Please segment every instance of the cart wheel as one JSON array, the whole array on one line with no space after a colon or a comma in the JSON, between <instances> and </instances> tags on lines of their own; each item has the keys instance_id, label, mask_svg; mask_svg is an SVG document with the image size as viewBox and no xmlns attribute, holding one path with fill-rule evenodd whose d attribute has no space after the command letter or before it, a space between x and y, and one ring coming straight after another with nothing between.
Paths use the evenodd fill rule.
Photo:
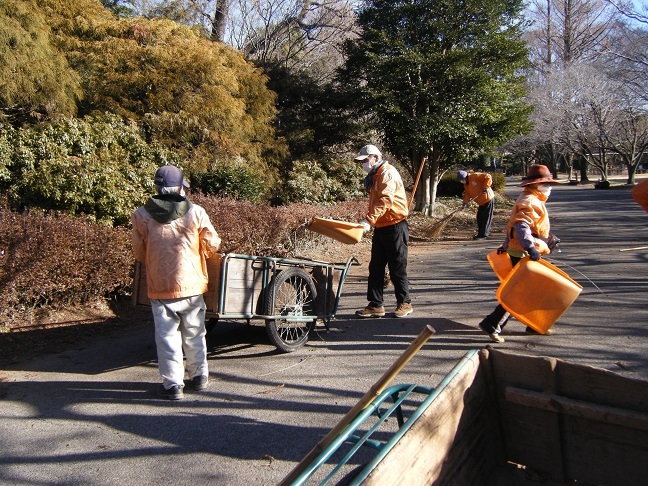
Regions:
<instances>
[{"instance_id":1,"label":"cart wheel","mask_svg":"<svg viewBox=\"0 0 648 486\"><path fill-rule=\"evenodd\" d=\"M316 318L314 301L316 297L316 289L310 277L304 270L297 268L287 268L277 273L272 284L265 303L265 315L300 316L312 316L312 320L306 321L295 321L287 319L266 319L266 330L272 342L276 347L285 352L295 351L308 341L309 333L315 326Z\"/></svg>"}]
</instances>

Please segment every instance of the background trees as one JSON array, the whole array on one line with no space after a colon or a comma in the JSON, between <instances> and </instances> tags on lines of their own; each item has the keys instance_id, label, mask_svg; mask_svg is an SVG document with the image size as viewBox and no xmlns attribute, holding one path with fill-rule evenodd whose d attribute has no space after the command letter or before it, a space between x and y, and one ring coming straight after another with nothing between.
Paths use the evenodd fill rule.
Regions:
<instances>
[{"instance_id":1,"label":"background trees","mask_svg":"<svg viewBox=\"0 0 648 486\"><path fill-rule=\"evenodd\" d=\"M533 23L527 31L527 40L530 47L533 71L529 73L528 80L534 112L532 119L535 128L529 135L507 147L516 153L518 147L531 147L531 160L539 161L549 166L557 173L559 169L566 171L572 180L588 181L588 169L591 165L599 172L601 180L606 180L610 165L625 164L628 170L628 182L633 183L635 170L645 153L643 120L646 116L646 68L645 57L648 47L645 27L640 22L629 22L628 18L641 18L631 13L625 16L620 4L605 0L535 0L528 13Z\"/></svg>"},{"instance_id":2,"label":"background trees","mask_svg":"<svg viewBox=\"0 0 648 486\"><path fill-rule=\"evenodd\" d=\"M356 196L361 176L348 157L368 140L381 144L412 178L422 165L425 169L416 208L429 212L441 174L456 164L488 167L491 154L526 163L542 162L586 183L589 164L606 178L608 165L626 164L630 183L645 157L648 38L645 17L612 0L535 0L526 12L518 0L396 2L385 0L370 1L357 11L349 0L266 0L255 2L232 0L7 0L0 5L0 80L0 181L18 204L29 205L21 191L45 205L45 196L16 178L34 163L53 170L56 165L15 150L16 136L40 138L49 124L56 130L91 132L98 142L89 145L95 152L114 145L112 139L99 140L108 114L119 115L124 126L119 128L115 117L108 124L119 132L127 126L142 143L141 162L149 159L145 153L163 153L191 173L196 187L212 192L280 202L343 199ZM55 154L59 164L91 166L90 160L108 160L104 154L84 151L83 144ZM533 127L528 135L509 140Z\"/></svg>"},{"instance_id":3,"label":"background trees","mask_svg":"<svg viewBox=\"0 0 648 486\"><path fill-rule=\"evenodd\" d=\"M418 208L427 207L434 203L437 183L444 170L456 163L466 163L525 129L528 109L521 99L524 92L518 71L526 63L526 50L521 38L521 2L487 1L427 1L395 3L383 0L375 0L367 3L359 12L360 37L346 44L347 60L341 76L344 82L355 87L361 109L378 133L383 135L385 147L396 156L410 159L409 169L413 174L427 158L430 169L418 199Z\"/></svg>"},{"instance_id":4,"label":"background trees","mask_svg":"<svg viewBox=\"0 0 648 486\"><path fill-rule=\"evenodd\" d=\"M74 115L76 111L76 101L82 94L79 77L75 71L71 70L63 54L50 43L51 30L43 11L28 2L16 0L5 0L0 5L0 50L2 61L0 65L0 122L3 117L11 123L20 124L41 121L63 115Z\"/></svg>"}]
</instances>

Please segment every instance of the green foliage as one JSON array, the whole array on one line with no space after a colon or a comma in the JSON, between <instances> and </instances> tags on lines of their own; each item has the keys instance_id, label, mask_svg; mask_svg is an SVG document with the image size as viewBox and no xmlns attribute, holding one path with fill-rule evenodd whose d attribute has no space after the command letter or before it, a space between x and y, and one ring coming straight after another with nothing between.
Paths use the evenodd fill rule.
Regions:
<instances>
[{"instance_id":1,"label":"green foliage","mask_svg":"<svg viewBox=\"0 0 648 486\"><path fill-rule=\"evenodd\" d=\"M10 122L18 125L44 117L51 118L60 115L73 115L76 111L76 98L82 95L77 74L69 68L65 57L50 41L51 32L43 13L32 0L3 0L0 4L0 88L0 117L4 114Z\"/></svg>"},{"instance_id":2,"label":"green foliage","mask_svg":"<svg viewBox=\"0 0 648 486\"><path fill-rule=\"evenodd\" d=\"M316 161L296 161L287 181L282 189L281 199L285 202L297 202L314 204L319 203L331 203L349 200L360 196L361 182L363 178L357 164L346 162L332 161L327 164L321 164Z\"/></svg>"},{"instance_id":3,"label":"green foliage","mask_svg":"<svg viewBox=\"0 0 648 486\"><path fill-rule=\"evenodd\" d=\"M218 166L207 172L195 175L192 179L192 187L196 189L200 189L203 193L211 195L217 195L223 197L230 197L241 200L259 201L264 193L266 188L263 180L260 175L253 172L240 163L236 164Z\"/></svg>"},{"instance_id":4,"label":"green foliage","mask_svg":"<svg viewBox=\"0 0 648 486\"><path fill-rule=\"evenodd\" d=\"M39 207L45 209L53 209L73 214L84 214L116 224L127 223L133 210L145 201L153 191L152 181L156 168L167 163L178 163L177 157L167 149L145 142L135 124L123 121L115 115L98 115L80 119L64 119L48 124L18 130L13 133L0 130L0 147L10 138L10 163L5 165L11 173L10 179L9 200L14 208Z\"/></svg>"},{"instance_id":5,"label":"green foliage","mask_svg":"<svg viewBox=\"0 0 648 486\"><path fill-rule=\"evenodd\" d=\"M57 46L66 53L69 65L80 74L86 96L80 107L81 115L97 110L120 114L145 125L148 138L159 142L192 159L195 171L206 170L214 160L240 157L253 165L264 164L263 153L281 153L281 142L275 139L272 123L276 114L273 94L265 85L267 78L239 53L223 45L200 37L190 29L168 20L149 20L141 18L117 19L95 2L80 0L73 2L60 2L56 0L40 0L48 13Z\"/></svg>"},{"instance_id":6,"label":"green foliage","mask_svg":"<svg viewBox=\"0 0 648 486\"><path fill-rule=\"evenodd\" d=\"M381 0L369 0L359 13L359 23L363 30L360 36L346 45L347 60L341 79L356 88L356 98L367 113L376 113L375 126L383 131L389 150L397 156L409 158L412 151L428 154L430 159L446 164L467 160L526 129L528 108L522 100L524 80L517 74L526 62L526 49L521 37L521 0L431 0L396 2Z\"/></svg>"},{"instance_id":7,"label":"green foliage","mask_svg":"<svg viewBox=\"0 0 648 486\"><path fill-rule=\"evenodd\" d=\"M447 171L442 177L439 181L437 187L437 196L442 197L458 197L462 195L464 187L457 179L456 175L456 171Z\"/></svg>"},{"instance_id":8,"label":"green foliage","mask_svg":"<svg viewBox=\"0 0 648 486\"><path fill-rule=\"evenodd\" d=\"M492 187L495 192L502 194L504 194L505 189L506 185L506 178L504 174L500 172L491 172L492 180Z\"/></svg>"},{"instance_id":9,"label":"green foliage","mask_svg":"<svg viewBox=\"0 0 648 486\"><path fill-rule=\"evenodd\" d=\"M263 66L269 78L268 87L277 94L278 113L276 122L278 134L286 139L293 159L308 159L324 153L330 148L358 141L353 145L360 145L360 127L349 108L351 104L347 94L332 83L325 83L312 76L307 72L292 72L284 66L267 64Z\"/></svg>"}]
</instances>

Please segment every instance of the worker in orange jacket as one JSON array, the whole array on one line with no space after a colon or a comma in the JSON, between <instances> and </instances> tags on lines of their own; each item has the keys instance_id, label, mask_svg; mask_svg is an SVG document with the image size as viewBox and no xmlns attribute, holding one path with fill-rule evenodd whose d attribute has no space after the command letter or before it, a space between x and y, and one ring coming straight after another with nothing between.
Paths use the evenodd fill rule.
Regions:
<instances>
[{"instance_id":1,"label":"worker in orange jacket","mask_svg":"<svg viewBox=\"0 0 648 486\"><path fill-rule=\"evenodd\" d=\"M360 222L366 232L375 227L372 242L367 294L368 306L356 312L356 316L362 318L384 317L383 295L385 286L385 266L389 268L389 274L396 294L397 306L393 316L398 317L405 317L413 312L409 291L407 269L409 230L407 219L409 212L407 199L402 179L397 169L386 161L377 147L370 144L363 147L355 158L356 163L361 163L367 175L364 181L365 188L369 190L369 207L365 216Z\"/></svg>"},{"instance_id":2,"label":"worker in orange jacket","mask_svg":"<svg viewBox=\"0 0 648 486\"><path fill-rule=\"evenodd\" d=\"M207 387L209 373L207 360L205 319L206 307L202 293L207 291L208 281L206 260L219 250L221 241L206 212L201 206L191 203L185 196L186 182L180 169L166 164L156 171L154 182L157 194L132 214L132 245L135 259L145 263L147 272L147 285L155 327L158 367L162 381L157 394L165 399L178 400L183 398L185 367L183 352L186 357L186 370L191 388L195 391L202 391Z\"/></svg>"},{"instance_id":3,"label":"worker in orange jacket","mask_svg":"<svg viewBox=\"0 0 648 486\"><path fill-rule=\"evenodd\" d=\"M474 202L478 205L478 209L476 218L478 230L473 239L482 239L487 238L490 234L491 225L494 211L494 193L492 189L492 176L488 173L469 173L463 170L459 170L457 174L457 180L464 185L463 200L463 208L467 207L470 202Z\"/></svg>"},{"instance_id":4,"label":"worker in orange jacket","mask_svg":"<svg viewBox=\"0 0 648 486\"><path fill-rule=\"evenodd\" d=\"M559 184L553 177L551 171L545 165L532 165L529 170L521 185L524 189L518 198L512 210L506 229L506 237L500 251L507 251L513 267L523 258L528 256L531 260L538 261L542 256L550 253L554 243L559 240L551 238L549 216L545 204L550 194L553 185ZM509 319L510 315L500 303L494 311L483 319L479 324L479 328L488 334L492 341L502 343L505 339L499 335ZM527 327L527 333L537 333L532 329ZM552 334L553 330L549 329L545 334ZM533 295L528 297L533 300Z\"/></svg>"}]
</instances>

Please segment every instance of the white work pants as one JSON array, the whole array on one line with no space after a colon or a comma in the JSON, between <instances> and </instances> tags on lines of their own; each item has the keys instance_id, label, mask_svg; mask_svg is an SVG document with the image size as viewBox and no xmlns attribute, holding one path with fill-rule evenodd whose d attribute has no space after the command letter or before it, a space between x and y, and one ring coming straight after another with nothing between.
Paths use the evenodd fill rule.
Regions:
<instances>
[{"instance_id":1,"label":"white work pants","mask_svg":"<svg viewBox=\"0 0 648 486\"><path fill-rule=\"evenodd\" d=\"M164 387L168 388L174 385L184 386L183 348L186 356L186 370L190 379L203 375L208 375L207 353L205 335L205 316L206 306L202 295L184 298L174 299L151 299L151 306L154 320L159 372L162 378Z\"/></svg>"}]
</instances>

